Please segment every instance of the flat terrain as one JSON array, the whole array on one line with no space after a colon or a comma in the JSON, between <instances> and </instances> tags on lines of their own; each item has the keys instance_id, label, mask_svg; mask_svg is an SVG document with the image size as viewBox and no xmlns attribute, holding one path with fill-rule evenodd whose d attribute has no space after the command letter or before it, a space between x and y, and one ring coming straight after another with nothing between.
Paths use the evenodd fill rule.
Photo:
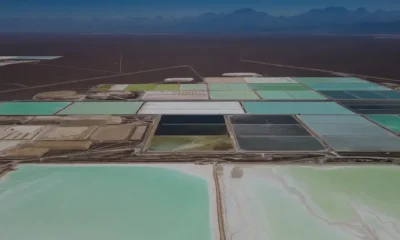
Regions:
<instances>
[{"instance_id":1,"label":"flat terrain","mask_svg":"<svg viewBox=\"0 0 400 240\"><path fill-rule=\"evenodd\" d=\"M400 180L400 168L393 165L352 165L346 164L310 165L243 163L219 163L202 165L190 163L140 164L78 164L75 160L74 164L21 164L16 166L15 170L0 178L0 229L3 240L20 240L30 236L31 240L75 239L102 240L117 239L214 240L220 239L285 240L306 240L313 239L336 240L391 240L400 238L400 206L398 202L400 191L397 184Z\"/></svg>"},{"instance_id":2,"label":"flat terrain","mask_svg":"<svg viewBox=\"0 0 400 240\"><path fill-rule=\"evenodd\" d=\"M114 236L118 239L144 239L151 240L155 239L176 240L188 239L199 240L220 240L217 225L215 186L213 180L212 165L204 166L171 164L157 165L152 164L132 165L117 165L101 165L19 165L18 170L0 179L0 230L2 234L2 240L14 240L25 239L28 234L32 240L72 239L108 240ZM19 231L22 225L27 226L26 231ZM157 231L153 230L157 225Z\"/></svg>"},{"instance_id":3,"label":"flat terrain","mask_svg":"<svg viewBox=\"0 0 400 240\"><path fill-rule=\"evenodd\" d=\"M399 168L381 165L367 166L332 165L321 167L286 165L256 165L223 165L223 173L220 178L220 187L222 194L227 239L282 240L304 240L308 239L343 240L380 239L380 240L399 239L400 235L398 229L400 225L399 218L400 209L396 201L400 192L392 183L399 179ZM382 188L391 190L381 192ZM236 178L232 177L235 172Z\"/></svg>"},{"instance_id":4,"label":"flat terrain","mask_svg":"<svg viewBox=\"0 0 400 240\"><path fill-rule=\"evenodd\" d=\"M225 72L257 72L266 76L335 76L330 73L282 67L242 61L246 60L319 69L395 79L400 79L400 69L398 65L400 58L400 41L396 39L381 39L370 36L351 37L347 36L241 36L159 35L121 35L117 36L105 35L12 35L0 35L0 56L19 55L61 55L65 57L56 60L4 66L0 68L0 100L29 99L38 92L69 89L84 90L101 83L135 83L162 82L165 77L193 77L198 82L202 81L201 77L218 76ZM31 87L23 90L21 85ZM124 55L120 66L121 54Z\"/></svg>"}]
</instances>

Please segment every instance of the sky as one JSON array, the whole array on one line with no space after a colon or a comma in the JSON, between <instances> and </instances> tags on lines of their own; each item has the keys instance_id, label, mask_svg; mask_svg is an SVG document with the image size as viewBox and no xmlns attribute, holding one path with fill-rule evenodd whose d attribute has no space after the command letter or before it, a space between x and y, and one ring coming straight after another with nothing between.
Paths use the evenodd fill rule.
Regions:
<instances>
[{"instance_id":1,"label":"sky","mask_svg":"<svg viewBox=\"0 0 400 240\"><path fill-rule=\"evenodd\" d=\"M324 8L330 6L342 6L351 9L355 9L363 7L371 11L380 9L387 10L400 10L400 0L0 0L0 16L7 17L99 17L103 16L108 17L128 17L133 16L137 17L172 16L179 17L196 15L207 12L228 12L242 8L254 8L255 10L267 12L272 15L283 15L288 16L307 11L313 8Z\"/></svg>"}]
</instances>

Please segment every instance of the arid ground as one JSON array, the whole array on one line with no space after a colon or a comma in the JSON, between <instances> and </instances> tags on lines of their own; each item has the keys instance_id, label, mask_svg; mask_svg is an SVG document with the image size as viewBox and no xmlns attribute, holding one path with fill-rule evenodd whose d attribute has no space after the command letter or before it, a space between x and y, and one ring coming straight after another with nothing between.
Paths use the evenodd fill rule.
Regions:
<instances>
[{"instance_id":1,"label":"arid ground","mask_svg":"<svg viewBox=\"0 0 400 240\"><path fill-rule=\"evenodd\" d=\"M301 76L305 77L326 76L335 76L331 71L394 79L400 79L400 40L394 39L376 38L372 36L245 36L189 35L92 35L2 34L0 38L0 56L59 55L64 58L37 63L19 64L0 67L0 100L29 99L38 92L57 90L84 90L101 83L133 83L162 82L165 77L193 77L197 82L202 81L201 77L218 76L225 72L255 72L268 76ZM327 72L268 65L254 62L259 62L327 70Z\"/></svg>"}]
</instances>

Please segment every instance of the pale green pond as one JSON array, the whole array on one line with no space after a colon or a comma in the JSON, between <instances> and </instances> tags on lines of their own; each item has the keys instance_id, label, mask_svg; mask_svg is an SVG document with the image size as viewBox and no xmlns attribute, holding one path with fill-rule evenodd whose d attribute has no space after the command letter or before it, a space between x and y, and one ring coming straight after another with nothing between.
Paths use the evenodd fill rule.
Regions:
<instances>
[{"instance_id":1,"label":"pale green pond","mask_svg":"<svg viewBox=\"0 0 400 240\"><path fill-rule=\"evenodd\" d=\"M72 239L105 240L113 239L166 240L219 240L215 201L215 191L211 165L175 164L156 164L134 165L20 165L17 171L9 173L0 180L0 240L68 240ZM381 240L400 239L400 191L397 185L400 180L400 168L393 166L327 166L321 167L274 165L235 165L243 167L243 175L237 174L233 179L231 173L234 165L225 164L223 168L223 173L219 174L227 239L232 240L252 239L250 240L360 240L377 239Z\"/></svg>"},{"instance_id":2,"label":"pale green pond","mask_svg":"<svg viewBox=\"0 0 400 240\"><path fill-rule=\"evenodd\" d=\"M9 173L0 180L0 240L123 240L128 239L143 240L218 240L218 228L215 207L215 188L212 182L212 166L178 165L147 165L23 165L19 166L17 171Z\"/></svg>"},{"instance_id":3,"label":"pale green pond","mask_svg":"<svg viewBox=\"0 0 400 240\"><path fill-rule=\"evenodd\" d=\"M239 178L231 178L232 166L226 166L220 183L223 189L225 218L228 239L236 240L241 239L264 240L357 240L375 239L384 240L400 239L400 189L397 185L400 181L400 168L393 166L306 167L302 166L243 166L243 176Z\"/></svg>"}]
</instances>

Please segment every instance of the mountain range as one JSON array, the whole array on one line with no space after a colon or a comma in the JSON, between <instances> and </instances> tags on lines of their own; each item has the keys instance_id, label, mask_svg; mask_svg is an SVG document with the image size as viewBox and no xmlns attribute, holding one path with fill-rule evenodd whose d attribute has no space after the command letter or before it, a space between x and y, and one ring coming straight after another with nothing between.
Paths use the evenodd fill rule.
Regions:
<instances>
[{"instance_id":1,"label":"mountain range","mask_svg":"<svg viewBox=\"0 0 400 240\"><path fill-rule=\"evenodd\" d=\"M191 33L238 33L242 34L263 33L301 33L324 34L400 34L400 11L388 11L380 10L371 12L363 8L352 10L341 7L328 7L323 9L313 9L307 12L292 16L272 16L267 13L248 8L241 9L228 13L217 13L211 12L189 17L161 17L147 18L129 17L79 18L75 17L65 18L20 18L0 17L0 32L48 32L77 33Z\"/></svg>"}]
</instances>

